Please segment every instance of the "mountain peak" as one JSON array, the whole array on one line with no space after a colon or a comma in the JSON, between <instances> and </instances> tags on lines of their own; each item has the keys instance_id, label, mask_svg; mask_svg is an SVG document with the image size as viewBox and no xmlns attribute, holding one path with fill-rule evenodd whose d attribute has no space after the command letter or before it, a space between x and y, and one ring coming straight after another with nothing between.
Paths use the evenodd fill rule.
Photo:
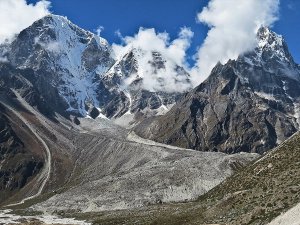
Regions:
<instances>
[{"instance_id":1,"label":"mountain peak","mask_svg":"<svg viewBox=\"0 0 300 225\"><path fill-rule=\"evenodd\" d=\"M63 27L67 25L72 26L70 27L76 28L82 30L84 30L80 28L67 19L67 17L62 16L53 14L49 14L34 22L30 27L50 27L48 28L55 27Z\"/></svg>"},{"instance_id":2,"label":"mountain peak","mask_svg":"<svg viewBox=\"0 0 300 225\"><path fill-rule=\"evenodd\" d=\"M84 39L90 39L88 40L94 39L101 45L107 46L110 44L104 38L100 37L93 33L89 31L83 29L78 26L70 21L67 17L59 15L51 14L49 14L34 22L28 29L32 28L34 30L52 30L56 33L61 33L59 34L65 33L68 35L67 31L70 32L74 33L78 36L83 38Z\"/></svg>"},{"instance_id":3,"label":"mountain peak","mask_svg":"<svg viewBox=\"0 0 300 225\"><path fill-rule=\"evenodd\" d=\"M257 33L258 46L261 48L263 48L267 46L280 46L282 47L286 45L283 37L281 36L283 35L279 35L268 28L269 27L260 27Z\"/></svg>"},{"instance_id":4,"label":"mountain peak","mask_svg":"<svg viewBox=\"0 0 300 225\"><path fill-rule=\"evenodd\" d=\"M294 61L282 36L277 34L266 27L261 27L257 33L257 46L244 54L239 56L237 60L230 60L225 64L218 63L212 71L208 79L186 95L164 115L149 122L139 124L136 129L137 134L145 138L150 138L155 141L167 143L182 147L206 151L220 151L228 153L234 153L243 151L262 153L269 149L274 147L299 130L300 124L300 68Z\"/></svg>"},{"instance_id":5,"label":"mountain peak","mask_svg":"<svg viewBox=\"0 0 300 225\"><path fill-rule=\"evenodd\" d=\"M45 89L55 89L61 97L65 108L72 113L85 116L87 113L87 108L91 105L99 107L100 98L97 93L97 86L98 74L106 72L112 65L114 61L111 55L111 48L107 41L97 35L83 29L74 24L65 17L51 14L50 14L33 23L32 25L23 30L11 44L8 59L15 67L20 69L31 68L35 71L36 78L46 79L50 86ZM39 91L43 91L46 87L41 87Z\"/></svg>"},{"instance_id":6,"label":"mountain peak","mask_svg":"<svg viewBox=\"0 0 300 225\"><path fill-rule=\"evenodd\" d=\"M260 60L264 61L272 59L274 59L281 62L291 64L295 64L293 59L290 53L287 45L282 35L280 35L274 32L267 27L262 27L258 30L257 35L257 39L258 45L256 49L257 54L260 56Z\"/></svg>"},{"instance_id":7,"label":"mountain peak","mask_svg":"<svg viewBox=\"0 0 300 225\"><path fill-rule=\"evenodd\" d=\"M67 17L59 15L53 14L49 14L45 16L40 19L42 21L46 21L50 19L58 21L62 21L71 23L67 18Z\"/></svg>"},{"instance_id":8,"label":"mountain peak","mask_svg":"<svg viewBox=\"0 0 300 225\"><path fill-rule=\"evenodd\" d=\"M262 68L265 72L272 73L278 76L287 77L299 80L300 76L300 72L299 67L295 62L282 35L280 35L274 32L267 27L259 27L257 34L257 44L254 50L246 53L240 56L237 61L239 62L248 64L251 68L256 67Z\"/></svg>"}]
</instances>

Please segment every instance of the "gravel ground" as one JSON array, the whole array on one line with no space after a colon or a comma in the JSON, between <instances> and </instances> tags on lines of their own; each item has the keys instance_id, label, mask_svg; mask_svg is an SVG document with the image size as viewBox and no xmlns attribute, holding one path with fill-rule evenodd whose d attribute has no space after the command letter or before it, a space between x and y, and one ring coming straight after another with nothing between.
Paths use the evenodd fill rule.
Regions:
<instances>
[{"instance_id":1,"label":"gravel ground","mask_svg":"<svg viewBox=\"0 0 300 225\"><path fill-rule=\"evenodd\" d=\"M101 119L96 120L82 119L81 124L80 133L73 142L79 152L76 162L76 167L73 178L74 185L70 186L65 192L55 195L46 201L34 206L34 210L52 212L74 210L80 212L96 212L110 210L127 209L162 203L194 200L217 185L234 172L234 168L244 165L257 158L258 154L245 154L228 155L221 153L192 151L165 145L142 139L133 133L128 135L128 131L113 124L109 121Z\"/></svg>"},{"instance_id":2,"label":"gravel ground","mask_svg":"<svg viewBox=\"0 0 300 225\"><path fill-rule=\"evenodd\" d=\"M267 225L300 225L300 204L296 205L296 206L289 210L285 213L279 216L270 223Z\"/></svg>"},{"instance_id":3,"label":"gravel ground","mask_svg":"<svg viewBox=\"0 0 300 225\"><path fill-rule=\"evenodd\" d=\"M22 216L11 214L10 210L2 210L4 211L0 211L0 224L4 224L7 225L12 224L41 225L45 225L49 224L54 225L91 225L91 224L84 221L80 221L70 218L60 218L56 216L51 215L31 216Z\"/></svg>"}]
</instances>

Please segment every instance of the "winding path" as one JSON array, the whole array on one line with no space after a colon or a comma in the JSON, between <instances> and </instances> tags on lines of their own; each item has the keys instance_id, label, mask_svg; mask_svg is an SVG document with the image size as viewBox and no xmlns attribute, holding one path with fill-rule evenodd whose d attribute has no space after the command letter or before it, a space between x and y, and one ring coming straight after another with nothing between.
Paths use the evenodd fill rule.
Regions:
<instances>
[{"instance_id":1,"label":"winding path","mask_svg":"<svg viewBox=\"0 0 300 225\"><path fill-rule=\"evenodd\" d=\"M26 201L37 197L41 194L46 184L50 177L51 171L51 153L49 148L45 142L33 127L21 114L8 105L2 101L1 103L7 108L21 120L37 138L44 147L46 155L45 160L45 164L42 171L41 172L37 181L37 183L41 183L37 193L31 196L25 198L19 202L13 204L7 205L8 207L22 204Z\"/></svg>"}]
</instances>

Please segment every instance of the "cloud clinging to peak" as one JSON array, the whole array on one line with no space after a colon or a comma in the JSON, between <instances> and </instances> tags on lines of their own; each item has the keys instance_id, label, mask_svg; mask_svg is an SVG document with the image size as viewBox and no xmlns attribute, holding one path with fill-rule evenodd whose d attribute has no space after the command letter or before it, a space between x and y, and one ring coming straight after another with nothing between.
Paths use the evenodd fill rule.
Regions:
<instances>
[{"instance_id":1,"label":"cloud clinging to peak","mask_svg":"<svg viewBox=\"0 0 300 225\"><path fill-rule=\"evenodd\" d=\"M189 28L183 27L180 31L177 38L173 40L170 40L169 34L165 32L163 33L157 33L154 28L150 29L140 28L137 34L131 36L123 37L123 45L113 44L113 50L117 59L132 49L137 49L140 53L138 58L139 76L143 78L143 82L144 88L150 91L156 91L179 92L184 91L190 88L190 84L186 81L186 76L182 74L180 75L176 70L178 66L186 68L186 51L190 46L193 33ZM159 52L165 62L165 68L158 69L158 72L151 64L153 57L152 52ZM130 83L137 74L133 74L131 79L131 77L124 81L125 85Z\"/></svg>"},{"instance_id":2,"label":"cloud clinging to peak","mask_svg":"<svg viewBox=\"0 0 300 225\"><path fill-rule=\"evenodd\" d=\"M27 4L26 0L0 0L0 43L2 43L6 40L10 40L17 34L24 29L29 26L35 21L43 17L49 13L50 2L45 0L41 0L34 5L32 4Z\"/></svg>"},{"instance_id":3,"label":"cloud clinging to peak","mask_svg":"<svg viewBox=\"0 0 300 225\"><path fill-rule=\"evenodd\" d=\"M194 34L190 29L185 27L180 30L177 38L171 40L169 34L165 32L161 33L157 32L154 28L150 29L140 28L136 35L123 37L119 31L115 32L123 41L122 45L114 44L112 46L117 59L131 48L141 49L143 53L139 58L140 76L144 78L144 85L146 89L151 90L183 91L191 86L187 83L184 76L180 76L176 70L176 66L182 67L191 74L193 86L196 86L206 79L212 69L218 62L225 63L230 59L235 59L241 54L253 48L256 43L256 31L261 26L271 26L278 18L278 13L280 0L210 0L208 4L197 16L198 22L206 25L210 28L204 42L200 47L195 56L196 62L194 67L189 67L186 62L187 58L187 51L191 44L192 38ZM28 4L26 0L0 0L0 45L7 39L12 40L14 36L37 20L50 13L49 11L50 1L45 0L41 0L34 4ZM154 71L149 62L153 60L152 52L159 52L166 61L165 68L158 71ZM52 43L48 47L54 52L59 50L57 43ZM103 27L99 27L96 31L100 37ZM8 59L1 57L0 60L4 62Z\"/></svg>"},{"instance_id":4,"label":"cloud clinging to peak","mask_svg":"<svg viewBox=\"0 0 300 225\"><path fill-rule=\"evenodd\" d=\"M199 83L206 79L213 67L219 62L224 63L230 59L236 59L241 54L253 48L256 43L256 32L260 26L271 26L278 18L279 0L210 0L207 7L204 8L197 16L199 22L203 23L210 27L206 39L196 55L197 61L196 65L193 71L195 83Z\"/></svg>"}]
</instances>

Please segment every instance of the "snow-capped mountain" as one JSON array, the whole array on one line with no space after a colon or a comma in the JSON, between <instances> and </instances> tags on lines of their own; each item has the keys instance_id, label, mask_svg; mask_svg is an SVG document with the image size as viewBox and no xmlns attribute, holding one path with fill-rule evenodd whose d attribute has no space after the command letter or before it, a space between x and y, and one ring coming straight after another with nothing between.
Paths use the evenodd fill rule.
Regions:
<instances>
[{"instance_id":1,"label":"snow-capped mountain","mask_svg":"<svg viewBox=\"0 0 300 225\"><path fill-rule=\"evenodd\" d=\"M294 61L283 38L267 28L261 27L257 34L257 47L252 51L242 55L236 60L230 60L224 65L220 64L216 65L208 79L187 95L164 116L140 125L135 129L139 134L158 141L189 148L208 151L221 151L229 153L245 151L250 152L263 152L270 149L285 140L299 129L300 119L300 73L299 66Z\"/></svg>"},{"instance_id":2,"label":"snow-capped mountain","mask_svg":"<svg viewBox=\"0 0 300 225\"><path fill-rule=\"evenodd\" d=\"M115 63L105 75L107 79L120 79L124 86L136 85L137 81L141 86L144 89L154 92L158 92L162 91L171 93L173 92L186 91L192 88L192 85L190 81L190 76L186 70L182 67L178 66L175 62L171 62L166 59L160 52L154 51L144 50L140 48L129 48ZM172 72L176 72L176 76L168 77L168 70L172 70ZM176 91L172 86L171 88L172 84L177 84ZM146 84L151 80L151 85ZM168 65L173 63L173 66ZM167 75L164 77L165 73Z\"/></svg>"},{"instance_id":3,"label":"snow-capped mountain","mask_svg":"<svg viewBox=\"0 0 300 225\"><path fill-rule=\"evenodd\" d=\"M127 104L125 112L123 107L113 111L109 110L112 108L116 109L116 103L112 101L112 107L107 107L105 110L105 114L112 118L118 118L116 122L124 126L124 119L128 122L139 120L142 118L157 115L161 115L167 112L177 101L181 96L182 89L175 93L174 90L168 90L168 86L172 81L165 82L163 75L166 70L166 59L158 52L151 52L151 58L144 67L142 62L144 55L150 53L140 49L132 48L134 49L130 49L121 56L104 76L103 81L107 84L113 84L117 83L126 97ZM185 90L191 90L192 86L188 76L190 76L183 68L176 65L176 79L174 83L178 82L178 89L183 85L185 85ZM147 86L149 76L153 76L150 82L155 82L154 88L149 89ZM144 71L147 66L152 72Z\"/></svg>"},{"instance_id":4,"label":"snow-capped mountain","mask_svg":"<svg viewBox=\"0 0 300 225\"><path fill-rule=\"evenodd\" d=\"M15 67L19 69L30 69L34 70L36 82L44 86L39 88L40 92L50 89L56 89L65 102L67 111L77 114L85 116L88 110L91 106L99 106L99 98L96 91L98 87L98 74L103 73L112 65L114 61L111 57L111 50L107 41L101 38L96 35L84 30L73 24L65 17L53 15L49 15L37 21L20 33L10 46L10 50L7 56L9 62ZM50 101L52 96L48 96Z\"/></svg>"},{"instance_id":5,"label":"snow-capped mountain","mask_svg":"<svg viewBox=\"0 0 300 225\"><path fill-rule=\"evenodd\" d=\"M85 116L89 115L95 118L100 115L115 119L119 118L126 114L130 115L131 119L125 118L129 121L146 116L165 113L169 108L180 97L180 93L172 93L165 87L159 87L154 90L147 89L142 74L143 67L139 65L143 54L152 54L153 60L148 62L154 74L158 76L157 83L165 79L159 75L164 71L167 60L163 58L159 52L144 52L135 48L122 55L118 60L114 59L111 47L106 40L73 24L65 17L54 15L49 15L33 23L19 34L11 44L0 46L1 57L15 69L24 71L29 69L33 75L25 77L38 91L45 101L52 105L54 111L60 110L78 116ZM183 68L176 66L178 73L178 83L187 85L186 89L190 88L189 75Z\"/></svg>"},{"instance_id":6,"label":"snow-capped mountain","mask_svg":"<svg viewBox=\"0 0 300 225\"><path fill-rule=\"evenodd\" d=\"M242 56L242 59L251 65L254 65L262 67L267 71L273 73L277 76L288 76L295 79L300 80L300 67L294 61L288 49L288 47L283 37L275 33L266 27L261 27L258 31L257 35L257 39L258 45L253 52L251 52Z\"/></svg>"}]
</instances>

